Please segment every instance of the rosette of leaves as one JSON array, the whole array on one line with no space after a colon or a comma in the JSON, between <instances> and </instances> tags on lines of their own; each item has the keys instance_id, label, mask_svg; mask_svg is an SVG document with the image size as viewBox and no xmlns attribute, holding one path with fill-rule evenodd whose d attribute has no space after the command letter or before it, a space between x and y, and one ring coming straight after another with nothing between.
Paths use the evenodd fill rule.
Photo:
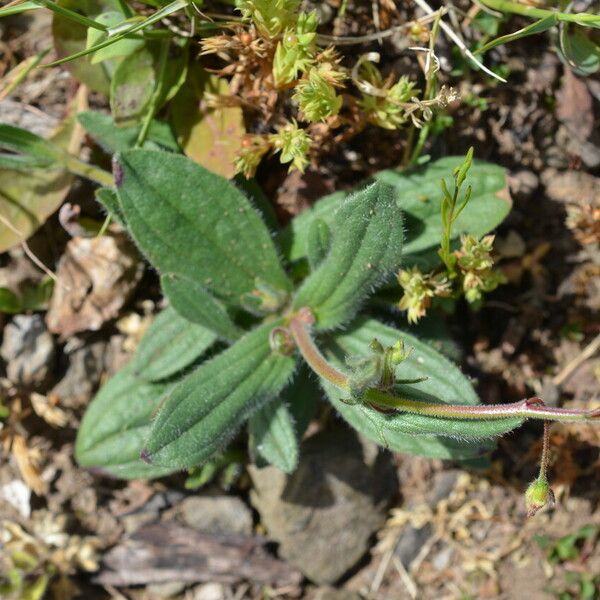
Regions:
<instances>
[{"instance_id":1,"label":"rosette of leaves","mask_svg":"<svg viewBox=\"0 0 600 600\"><path fill-rule=\"evenodd\" d=\"M391 279L401 263L434 252L440 228L432 235L428 228L439 219L439 199L426 203L421 195L461 159L448 159L415 173L386 172L353 193L326 197L275 237L264 222L274 222L257 197L256 204L232 183L180 155L157 150L131 149L115 155L115 189L105 188L98 196L125 227L159 275L170 306L159 315L143 339L132 362L101 389L85 415L77 438L76 455L80 463L123 478L155 477L179 470L194 469L218 457L246 425L251 455L258 463L270 463L289 473L298 461L300 441L318 400L323 395L349 424L375 441L394 450L444 458L473 458L482 452L481 440L509 431L523 422L521 413L476 419L420 413L421 407L451 407L477 410L478 399L467 376L430 345L378 320L370 302L375 291ZM396 362L377 360L386 366L385 385L408 402L402 409L382 412L367 399L378 394L378 404L387 401L373 376L354 389L352 401L329 373L343 373L345 355L365 355L373 338L383 353L399 340L413 350ZM502 169L477 162L470 173L474 194L459 231L479 235L496 226L508 211L508 203L499 194L507 183ZM327 366L321 371L300 337L307 336ZM310 314L314 321L310 328L303 328L299 314Z\"/></svg>"}]
</instances>

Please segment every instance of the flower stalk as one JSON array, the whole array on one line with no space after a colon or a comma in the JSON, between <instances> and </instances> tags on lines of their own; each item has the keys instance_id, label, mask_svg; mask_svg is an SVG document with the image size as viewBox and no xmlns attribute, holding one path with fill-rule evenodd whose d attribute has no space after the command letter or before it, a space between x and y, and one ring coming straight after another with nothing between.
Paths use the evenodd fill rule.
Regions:
<instances>
[{"instance_id":1,"label":"flower stalk","mask_svg":"<svg viewBox=\"0 0 600 600\"><path fill-rule=\"evenodd\" d=\"M395 395L385 390L371 388L366 390L362 399L366 404L393 410L437 418L449 418L461 420L482 420L514 418L526 418L550 421L577 422L592 420L600 420L600 408L589 411L545 406L543 400L538 397L527 398L513 403L486 405L464 405L433 403ZM303 307L288 318L287 326L299 351L309 366L321 377L344 391L350 391L349 376L330 364L320 351L313 339L311 329L315 321L314 315L308 307Z\"/></svg>"}]
</instances>

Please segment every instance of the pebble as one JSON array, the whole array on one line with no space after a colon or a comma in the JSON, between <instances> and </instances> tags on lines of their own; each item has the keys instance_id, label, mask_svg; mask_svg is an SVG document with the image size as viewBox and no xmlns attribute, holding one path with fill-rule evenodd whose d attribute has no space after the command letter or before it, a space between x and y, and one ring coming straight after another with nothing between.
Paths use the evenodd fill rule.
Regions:
<instances>
[{"instance_id":1,"label":"pebble","mask_svg":"<svg viewBox=\"0 0 600 600\"><path fill-rule=\"evenodd\" d=\"M360 561L371 545L373 533L384 524L387 505L397 491L396 473L389 454L378 450L373 443L360 441L355 432L345 429L317 433L303 443L299 467L289 477L274 467L260 469L252 466L249 470L254 486L251 499L272 539L279 543L279 554L311 580L320 584L334 583Z\"/></svg>"},{"instance_id":2,"label":"pebble","mask_svg":"<svg viewBox=\"0 0 600 600\"><path fill-rule=\"evenodd\" d=\"M192 496L184 499L180 506L182 517L187 525L197 530L212 534L234 534L251 535L253 527L252 515L250 510L240 498L229 496Z\"/></svg>"},{"instance_id":3,"label":"pebble","mask_svg":"<svg viewBox=\"0 0 600 600\"><path fill-rule=\"evenodd\" d=\"M26 387L41 387L50 379L55 362L55 347L53 337L47 330L41 315L35 314L33 315L16 315L11 322L5 326L3 340L0 350L0 354L6 363L6 373L9 380L16 385Z\"/></svg>"}]
</instances>

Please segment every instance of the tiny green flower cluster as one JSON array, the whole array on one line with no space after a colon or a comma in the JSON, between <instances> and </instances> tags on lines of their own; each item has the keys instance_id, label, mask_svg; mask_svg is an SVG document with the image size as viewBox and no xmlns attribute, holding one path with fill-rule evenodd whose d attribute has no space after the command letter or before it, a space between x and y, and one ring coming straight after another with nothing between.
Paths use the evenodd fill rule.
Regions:
<instances>
[{"instance_id":1,"label":"tiny green flower cluster","mask_svg":"<svg viewBox=\"0 0 600 600\"><path fill-rule=\"evenodd\" d=\"M280 163L285 164L290 163L290 170L294 168L303 172L309 161L307 157L310 148L311 140L306 130L299 127L293 118L275 133L268 135L253 135L245 136L241 149L238 153L235 163L236 171L249 178L253 176L263 156L270 151L274 153L280 152Z\"/></svg>"},{"instance_id":2,"label":"tiny green flower cluster","mask_svg":"<svg viewBox=\"0 0 600 600\"><path fill-rule=\"evenodd\" d=\"M260 33L266 37L272 38L276 37L294 25L297 19L297 11L300 4L300 0L236 0L236 7L242 14L243 19L253 22Z\"/></svg>"},{"instance_id":3,"label":"tiny green flower cluster","mask_svg":"<svg viewBox=\"0 0 600 600\"><path fill-rule=\"evenodd\" d=\"M365 112L370 122L379 127L391 130L398 129L409 119L404 105L408 102L419 92L414 83L409 80L407 76L402 76L398 81L382 94L372 95L364 92L359 104L360 108ZM370 71L374 74L373 79L377 80L373 83L377 88L381 88L383 84L381 75L377 69Z\"/></svg>"},{"instance_id":4,"label":"tiny green flower cluster","mask_svg":"<svg viewBox=\"0 0 600 600\"><path fill-rule=\"evenodd\" d=\"M317 44L318 15L316 11L300 12L298 0L236 0L236 7L242 14L242 19L253 26L266 44L263 49L266 60L272 60L270 75L272 88L278 92L293 90L292 99L298 110L297 119L306 123L324 123L333 128L340 126L345 120L339 116L344 100L340 92L349 76L339 65L340 59L333 47L322 49ZM442 108L457 97L453 90L443 88L436 97L425 100L418 100L419 91L407 76L402 76L396 82L392 77L384 78L369 55L365 55L352 70L351 79L361 93L361 98L349 104L348 109L355 113L346 122L360 123L358 130L368 124L391 130L399 129L410 120L415 127L422 127L423 121L431 119L433 108ZM311 141L308 132L302 134L295 121L281 129L275 137L267 135L253 136L242 147L236 165L237 170L248 177L253 176L259 163L268 151L281 151L281 161L290 163L290 169L304 169L307 164ZM216 53L220 45L204 40L205 53ZM300 149L304 149L304 156L299 156Z\"/></svg>"},{"instance_id":5,"label":"tiny green flower cluster","mask_svg":"<svg viewBox=\"0 0 600 600\"><path fill-rule=\"evenodd\" d=\"M448 296L451 288L447 277L443 274L424 274L416 266L410 269L404 270L400 270L397 277L399 283L403 289L403 295L398 305L399 309L407 312L407 318L410 323L417 323L426 313L431 304L433 297L439 297Z\"/></svg>"},{"instance_id":6,"label":"tiny green flower cluster","mask_svg":"<svg viewBox=\"0 0 600 600\"><path fill-rule=\"evenodd\" d=\"M504 275L498 270L494 268L494 261L492 255L492 248L495 235L486 236L479 240L472 236L466 235L461 237L461 248L453 253L456 258L457 270L452 274L447 271L428 273L423 273L416 267L399 271L397 278L399 283L403 289L403 295L398 304L399 309L407 312L407 318L410 323L416 323L425 315L434 297L446 298L452 296L456 297L462 292L469 303L476 304L482 301L484 294L492 291L505 281Z\"/></svg>"},{"instance_id":7,"label":"tiny green flower cluster","mask_svg":"<svg viewBox=\"0 0 600 600\"><path fill-rule=\"evenodd\" d=\"M491 255L495 235L484 236L479 242L473 235L461 236L461 249L455 253L457 257L457 264L461 273L462 285L466 300L471 303L481 302L484 293L491 292L507 280L500 271L493 269L494 261Z\"/></svg>"}]
</instances>

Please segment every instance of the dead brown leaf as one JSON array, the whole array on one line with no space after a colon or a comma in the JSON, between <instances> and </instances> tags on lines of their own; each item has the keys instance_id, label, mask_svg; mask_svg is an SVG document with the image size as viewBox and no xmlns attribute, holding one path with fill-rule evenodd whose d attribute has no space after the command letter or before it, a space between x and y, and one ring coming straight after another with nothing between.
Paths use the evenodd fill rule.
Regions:
<instances>
[{"instance_id":1,"label":"dead brown leaf","mask_svg":"<svg viewBox=\"0 0 600 600\"><path fill-rule=\"evenodd\" d=\"M59 284L55 286L46 319L49 330L66 338L78 332L89 330L94 331L100 329L103 323L118 316L119 312L130 297L141 277L144 268L133 245L124 234L114 234L95 238L74 238L69 242L59 263L57 273Z\"/></svg>"},{"instance_id":2,"label":"dead brown leaf","mask_svg":"<svg viewBox=\"0 0 600 600\"><path fill-rule=\"evenodd\" d=\"M47 484L41 478L37 458L32 450L28 448L25 438L18 434L13 437L12 444L12 452L17 464L20 473L24 481L30 489L39 495L44 495L47 490Z\"/></svg>"},{"instance_id":3,"label":"dead brown leaf","mask_svg":"<svg viewBox=\"0 0 600 600\"><path fill-rule=\"evenodd\" d=\"M578 140L586 140L593 131L594 123L594 119L592 101L592 97L584 81L576 77L569 68L565 68L564 75L561 86L556 95L557 104L556 111L558 118Z\"/></svg>"}]
</instances>

